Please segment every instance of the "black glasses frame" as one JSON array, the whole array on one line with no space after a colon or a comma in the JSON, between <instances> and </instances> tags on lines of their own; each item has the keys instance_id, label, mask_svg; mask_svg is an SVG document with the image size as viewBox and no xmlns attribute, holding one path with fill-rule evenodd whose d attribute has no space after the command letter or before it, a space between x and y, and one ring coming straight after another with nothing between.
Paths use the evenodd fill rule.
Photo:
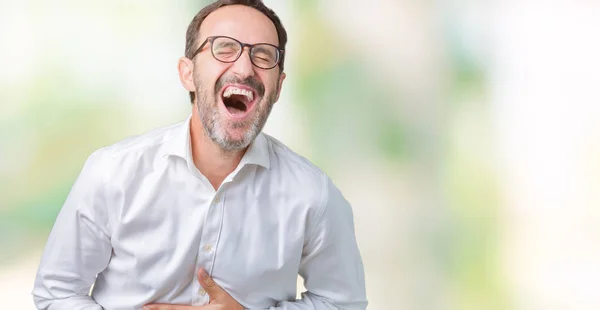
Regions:
<instances>
[{"instance_id":1,"label":"black glasses frame","mask_svg":"<svg viewBox=\"0 0 600 310\"><path fill-rule=\"evenodd\" d=\"M226 36L209 36L192 55L190 59L193 59L196 55L200 53L206 44L210 42L211 44L211 53L214 59L224 63L232 63L236 61L240 58L243 53L245 47L249 48L248 54L251 62L255 66L262 69L272 69L276 67L280 63L282 56L285 51L286 50L282 49L275 45L267 43L249 44L241 42L239 40ZM214 40L219 38L226 38L232 40L236 42L240 45L240 52L234 60L228 61L224 61L219 59L214 55L214 51L212 47ZM252 58L252 51L255 46L259 46L264 45L275 47L277 51L275 64L271 67L263 67L256 64Z\"/></svg>"}]
</instances>

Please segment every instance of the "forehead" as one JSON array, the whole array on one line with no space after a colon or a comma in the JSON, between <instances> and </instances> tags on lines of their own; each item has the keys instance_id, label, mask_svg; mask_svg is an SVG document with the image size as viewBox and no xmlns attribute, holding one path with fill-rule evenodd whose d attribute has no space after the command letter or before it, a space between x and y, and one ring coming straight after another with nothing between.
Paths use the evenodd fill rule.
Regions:
<instances>
[{"instance_id":1,"label":"forehead","mask_svg":"<svg viewBox=\"0 0 600 310\"><path fill-rule=\"evenodd\" d=\"M272 21L265 15L256 9L242 5L230 5L220 8L209 14L203 22L200 28L200 42L210 36L215 36L220 35L232 37L246 43L254 44L257 43L268 43L278 45L278 38L276 29Z\"/></svg>"}]
</instances>

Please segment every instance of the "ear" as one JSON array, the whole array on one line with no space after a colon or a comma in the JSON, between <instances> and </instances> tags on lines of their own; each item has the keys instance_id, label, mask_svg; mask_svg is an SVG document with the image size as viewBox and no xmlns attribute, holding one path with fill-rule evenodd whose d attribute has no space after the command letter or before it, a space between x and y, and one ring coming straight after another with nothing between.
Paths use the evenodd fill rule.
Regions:
<instances>
[{"instance_id":1,"label":"ear","mask_svg":"<svg viewBox=\"0 0 600 310\"><path fill-rule=\"evenodd\" d=\"M283 71L280 75L278 83L278 87L276 97L274 103L278 101L280 96L281 91L283 82L285 80L286 76L286 75Z\"/></svg>"},{"instance_id":2,"label":"ear","mask_svg":"<svg viewBox=\"0 0 600 310\"><path fill-rule=\"evenodd\" d=\"M178 62L178 67L179 77L182 84L185 89L191 92L195 92L195 87L193 78L194 66L192 60L185 57L181 57Z\"/></svg>"}]
</instances>

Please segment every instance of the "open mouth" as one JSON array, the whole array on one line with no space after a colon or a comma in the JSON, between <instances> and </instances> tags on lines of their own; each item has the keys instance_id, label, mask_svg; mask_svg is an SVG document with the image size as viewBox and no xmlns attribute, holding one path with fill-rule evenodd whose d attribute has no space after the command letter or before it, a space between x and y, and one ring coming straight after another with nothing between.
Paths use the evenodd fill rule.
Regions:
<instances>
[{"instance_id":1,"label":"open mouth","mask_svg":"<svg viewBox=\"0 0 600 310\"><path fill-rule=\"evenodd\" d=\"M222 94L222 101L226 109L231 116L238 117L242 117L246 115L248 111L250 111L254 104L255 100L255 94L253 90L246 88L239 87L235 86L227 86L224 90Z\"/></svg>"}]
</instances>

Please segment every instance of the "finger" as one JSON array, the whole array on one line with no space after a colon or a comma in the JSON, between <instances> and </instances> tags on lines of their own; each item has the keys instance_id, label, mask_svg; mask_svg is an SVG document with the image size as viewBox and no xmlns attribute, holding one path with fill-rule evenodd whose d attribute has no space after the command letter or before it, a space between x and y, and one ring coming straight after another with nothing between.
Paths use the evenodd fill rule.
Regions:
<instances>
[{"instance_id":1,"label":"finger","mask_svg":"<svg viewBox=\"0 0 600 310\"><path fill-rule=\"evenodd\" d=\"M226 294L224 290L214 282L214 281L208 274L205 270L201 268L198 273L198 278L199 282L209 296L210 300L216 300L223 296L225 294Z\"/></svg>"}]
</instances>

